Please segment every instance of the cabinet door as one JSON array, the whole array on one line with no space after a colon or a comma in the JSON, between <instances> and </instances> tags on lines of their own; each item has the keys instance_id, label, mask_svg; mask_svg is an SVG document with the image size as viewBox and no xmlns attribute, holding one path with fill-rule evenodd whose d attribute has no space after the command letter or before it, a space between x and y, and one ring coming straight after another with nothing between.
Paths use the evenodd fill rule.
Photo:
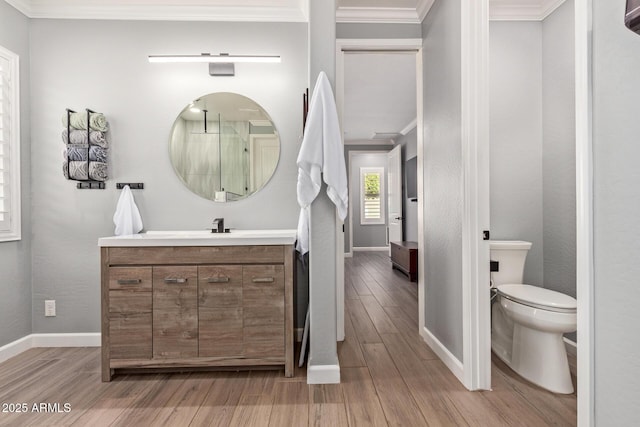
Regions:
<instances>
[{"instance_id":1,"label":"cabinet door","mask_svg":"<svg viewBox=\"0 0 640 427\"><path fill-rule=\"evenodd\" d=\"M255 265L243 267L243 328L244 354L245 358L263 357L284 358L285 350L285 323L284 278L284 265Z\"/></svg>"},{"instance_id":2,"label":"cabinet door","mask_svg":"<svg viewBox=\"0 0 640 427\"><path fill-rule=\"evenodd\" d=\"M109 355L111 359L150 359L152 355L152 267L109 267Z\"/></svg>"},{"instance_id":3,"label":"cabinet door","mask_svg":"<svg viewBox=\"0 0 640 427\"><path fill-rule=\"evenodd\" d=\"M197 267L193 266L153 266L153 358L184 358L197 357L198 353Z\"/></svg>"},{"instance_id":4,"label":"cabinet door","mask_svg":"<svg viewBox=\"0 0 640 427\"><path fill-rule=\"evenodd\" d=\"M243 346L242 270L242 266L198 266L198 327L199 357L224 357L228 356L237 357L242 356Z\"/></svg>"}]
</instances>

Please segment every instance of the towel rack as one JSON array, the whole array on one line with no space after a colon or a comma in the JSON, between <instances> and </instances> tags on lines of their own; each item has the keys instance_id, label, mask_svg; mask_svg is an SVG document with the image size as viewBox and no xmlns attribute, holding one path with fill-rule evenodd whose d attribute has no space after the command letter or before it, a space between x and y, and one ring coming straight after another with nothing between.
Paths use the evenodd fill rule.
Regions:
<instances>
[{"instance_id":1,"label":"towel rack","mask_svg":"<svg viewBox=\"0 0 640 427\"><path fill-rule=\"evenodd\" d=\"M87 133L86 152L86 157L87 179L72 177L71 172L71 166L70 149L73 145L71 138L71 131L73 127L71 124L71 115L77 112L67 107L66 112L66 117L67 143L65 148L66 154L66 177L68 180L79 181L76 187L78 189L105 189L106 187L104 182L100 180L90 179L91 164L90 151L92 146L98 146L91 143L91 114L98 114L93 110L86 108L86 128Z\"/></svg>"}]
</instances>

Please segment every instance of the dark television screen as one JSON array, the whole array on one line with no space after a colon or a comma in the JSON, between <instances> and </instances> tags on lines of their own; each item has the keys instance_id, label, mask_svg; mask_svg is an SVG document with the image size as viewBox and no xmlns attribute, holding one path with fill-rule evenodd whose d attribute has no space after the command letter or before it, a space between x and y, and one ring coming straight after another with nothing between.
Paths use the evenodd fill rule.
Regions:
<instances>
[{"instance_id":1,"label":"dark television screen","mask_svg":"<svg viewBox=\"0 0 640 427\"><path fill-rule=\"evenodd\" d=\"M405 163L405 187L406 197L413 200L417 200L417 157L409 158Z\"/></svg>"},{"instance_id":2,"label":"dark television screen","mask_svg":"<svg viewBox=\"0 0 640 427\"><path fill-rule=\"evenodd\" d=\"M640 0L627 0L626 7L625 21L625 25L631 30L637 33L640 33Z\"/></svg>"}]
</instances>

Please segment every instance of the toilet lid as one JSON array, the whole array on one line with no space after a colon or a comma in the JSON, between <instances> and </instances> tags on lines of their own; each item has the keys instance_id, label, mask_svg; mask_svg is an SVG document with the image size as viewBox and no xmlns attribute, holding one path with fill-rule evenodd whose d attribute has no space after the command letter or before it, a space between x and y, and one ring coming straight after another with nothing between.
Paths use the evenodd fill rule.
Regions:
<instances>
[{"instance_id":1,"label":"toilet lid","mask_svg":"<svg viewBox=\"0 0 640 427\"><path fill-rule=\"evenodd\" d=\"M508 298L527 305L537 306L543 308L547 308L551 310L575 310L577 307L577 302L575 298L555 291L539 287L523 284L506 284L498 286L498 291Z\"/></svg>"}]
</instances>

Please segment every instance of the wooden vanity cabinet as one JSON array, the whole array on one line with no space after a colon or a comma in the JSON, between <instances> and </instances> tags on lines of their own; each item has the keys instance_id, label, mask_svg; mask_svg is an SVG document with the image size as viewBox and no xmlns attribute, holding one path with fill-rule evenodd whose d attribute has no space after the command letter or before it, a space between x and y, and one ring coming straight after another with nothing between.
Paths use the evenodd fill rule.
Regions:
<instances>
[{"instance_id":1,"label":"wooden vanity cabinet","mask_svg":"<svg viewBox=\"0 0 640 427\"><path fill-rule=\"evenodd\" d=\"M286 377L293 376L293 247L289 245L264 246L182 247L102 247L102 380L108 382L116 369L160 368L284 366Z\"/></svg>"}]
</instances>

